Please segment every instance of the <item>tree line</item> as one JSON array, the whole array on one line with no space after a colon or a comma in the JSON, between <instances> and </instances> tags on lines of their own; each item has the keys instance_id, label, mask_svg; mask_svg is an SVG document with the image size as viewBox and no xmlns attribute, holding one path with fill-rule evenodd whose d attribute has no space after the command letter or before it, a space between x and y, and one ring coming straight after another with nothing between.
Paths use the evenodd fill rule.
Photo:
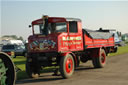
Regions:
<instances>
[{"instance_id":1,"label":"tree line","mask_svg":"<svg viewBox=\"0 0 128 85\"><path fill-rule=\"evenodd\" d=\"M17 40L22 40L23 41L24 40L22 36L19 36L19 37L15 35L5 35L1 37L4 38L11 38Z\"/></svg>"}]
</instances>

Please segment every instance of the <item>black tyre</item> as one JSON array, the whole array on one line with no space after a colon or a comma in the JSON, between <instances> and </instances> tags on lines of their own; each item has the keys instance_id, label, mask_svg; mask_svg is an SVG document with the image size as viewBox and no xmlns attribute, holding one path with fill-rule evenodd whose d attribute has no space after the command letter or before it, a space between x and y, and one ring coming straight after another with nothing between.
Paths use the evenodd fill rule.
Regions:
<instances>
[{"instance_id":1,"label":"black tyre","mask_svg":"<svg viewBox=\"0 0 128 85\"><path fill-rule=\"evenodd\" d=\"M100 52L99 55L100 56L93 56L92 61L93 64L95 68L103 68L105 66L106 62L106 54L104 50L105 49L102 49L98 52Z\"/></svg>"},{"instance_id":2,"label":"black tyre","mask_svg":"<svg viewBox=\"0 0 128 85\"><path fill-rule=\"evenodd\" d=\"M118 47L114 47L114 53L116 53L118 49Z\"/></svg>"},{"instance_id":3,"label":"black tyre","mask_svg":"<svg viewBox=\"0 0 128 85\"><path fill-rule=\"evenodd\" d=\"M1 52L0 53L0 85L14 85L15 84L16 76L15 67L11 59L9 58L11 57L6 54Z\"/></svg>"},{"instance_id":4,"label":"black tyre","mask_svg":"<svg viewBox=\"0 0 128 85\"><path fill-rule=\"evenodd\" d=\"M71 77L74 71L74 66L75 68L73 56L70 54L67 55L62 57L61 56L60 65L60 72L63 78L67 78Z\"/></svg>"},{"instance_id":5,"label":"black tyre","mask_svg":"<svg viewBox=\"0 0 128 85\"><path fill-rule=\"evenodd\" d=\"M37 69L36 66L32 65L32 63L30 62L29 61L27 58L26 65L26 72L30 78L38 78L40 74L39 71L38 67Z\"/></svg>"}]
</instances>

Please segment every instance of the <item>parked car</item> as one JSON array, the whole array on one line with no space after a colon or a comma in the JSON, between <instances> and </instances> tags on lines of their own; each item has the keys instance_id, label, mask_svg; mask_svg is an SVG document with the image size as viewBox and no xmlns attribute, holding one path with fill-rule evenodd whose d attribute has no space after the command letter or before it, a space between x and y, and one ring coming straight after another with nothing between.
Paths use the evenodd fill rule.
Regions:
<instances>
[{"instance_id":1,"label":"parked car","mask_svg":"<svg viewBox=\"0 0 128 85\"><path fill-rule=\"evenodd\" d=\"M1 43L0 46L0 52L1 50L3 45Z\"/></svg>"},{"instance_id":2,"label":"parked car","mask_svg":"<svg viewBox=\"0 0 128 85\"><path fill-rule=\"evenodd\" d=\"M9 55L14 57L19 56L25 56L26 51L25 50L25 46L23 45L3 45L2 50L0 51L7 53Z\"/></svg>"}]
</instances>

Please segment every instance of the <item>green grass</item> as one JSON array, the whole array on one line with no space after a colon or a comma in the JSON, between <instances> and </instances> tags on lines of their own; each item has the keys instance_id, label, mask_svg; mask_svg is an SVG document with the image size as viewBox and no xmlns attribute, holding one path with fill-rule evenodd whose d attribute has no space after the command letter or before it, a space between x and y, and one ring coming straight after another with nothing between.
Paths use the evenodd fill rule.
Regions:
<instances>
[{"instance_id":1,"label":"green grass","mask_svg":"<svg viewBox=\"0 0 128 85\"><path fill-rule=\"evenodd\" d=\"M17 80L21 79L25 79L28 78L28 77L25 71L25 64L26 58L23 56L18 56L15 58L13 58L13 60L16 66L22 70L18 72L17 75Z\"/></svg>"},{"instance_id":2,"label":"green grass","mask_svg":"<svg viewBox=\"0 0 128 85\"><path fill-rule=\"evenodd\" d=\"M17 67L21 69L21 71L17 72L17 80L25 79L29 78L26 72L25 71L25 66L26 58L23 56L17 56L17 57L12 59L14 63ZM43 68L43 72L42 70L41 73L52 72L56 69L55 68L54 66L50 67L47 67Z\"/></svg>"},{"instance_id":3,"label":"green grass","mask_svg":"<svg viewBox=\"0 0 128 85\"><path fill-rule=\"evenodd\" d=\"M13 58L13 60L17 67L18 67L22 70L21 71L17 73L17 79L19 80L28 78L28 77L25 71L25 64L26 58L22 56L17 56L17 58ZM128 53L128 45L127 45L123 47L119 47L118 50L118 52L116 53L112 53L108 56L113 56L120 55L126 53ZM42 73L49 72L53 71L55 67L47 67L43 69Z\"/></svg>"},{"instance_id":4,"label":"green grass","mask_svg":"<svg viewBox=\"0 0 128 85\"><path fill-rule=\"evenodd\" d=\"M114 56L123 54L128 53L128 43L127 45L122 47L118 47L118 51L116 53L112 53L108 56Z\"/></svg>"}]
</instances>

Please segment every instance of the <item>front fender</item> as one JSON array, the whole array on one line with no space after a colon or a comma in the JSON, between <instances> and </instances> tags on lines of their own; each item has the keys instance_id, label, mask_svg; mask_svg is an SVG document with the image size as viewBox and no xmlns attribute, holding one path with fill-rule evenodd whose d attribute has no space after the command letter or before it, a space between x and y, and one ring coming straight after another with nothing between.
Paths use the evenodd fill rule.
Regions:
<instances>
[{"instance_id":1,"label":"front fender","mask_svg":"<svg viewBox=\"0 0 128 85\"><path fill-rule=\"evenodd\" d=\"M67 56L65 55L71 54L72 55L75 62L75 66L77 66L78 62L77 64L77 59L75 54L71 52L67 52L59 54L62 56Z\"/></svg>"}]
</instances>

